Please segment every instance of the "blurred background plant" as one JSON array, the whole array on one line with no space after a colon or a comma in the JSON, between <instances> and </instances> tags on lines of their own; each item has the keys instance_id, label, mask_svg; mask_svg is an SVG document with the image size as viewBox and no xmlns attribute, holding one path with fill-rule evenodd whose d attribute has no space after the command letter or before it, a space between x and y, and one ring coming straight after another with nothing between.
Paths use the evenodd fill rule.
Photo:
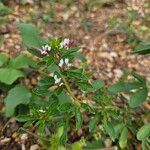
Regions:
<instances>
[{"instance_id":1,"label":"blurred background plant","mask_svg":"<svg viewBox=\"0 0 150 150\"><path fill-rule=\"evenodd\" d=\"M7 15L11 13L13 11L11 9L7 7L0 1L0 26L4 26L8 19L7 20ZM5 34L9 32L6 30L2 31L4 30L0 30L0 46L3 38L4 33Z\"/></svg>"},{"instance_id":2,"label":"blurred background plant","mask_svg":"<svg viewBox=\"0 0 150 150\"><path fill-rule=\"evenodd\" d=\"M127 8L123 14L124 15L120 18L118 18L113 15L110 16L108 22L108 28L113 30L116 32L125 33L126 35L125 41L131 45L134 49L140 42L146 42L150 41L150 27L150 8L150 2L149 0L133 1L129 1L127 0L126 2Z\"/></svg>"}]
</instances>

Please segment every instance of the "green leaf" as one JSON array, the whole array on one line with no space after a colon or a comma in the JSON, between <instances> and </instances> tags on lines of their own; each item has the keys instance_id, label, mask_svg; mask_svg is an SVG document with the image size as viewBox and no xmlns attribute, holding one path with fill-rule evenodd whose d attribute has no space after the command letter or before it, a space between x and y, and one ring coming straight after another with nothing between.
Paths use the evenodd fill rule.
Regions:
<instances>
[{"instance_id":1,"label":"green leaf","mask_svg":"<svg viewBox=\"0 0 150 150\"><path fill-rule=\"evenodd\" d=\"M5 92L10 90L13 86L14 85L7 85L4 83L0 82L0 90L4 91Z\"/></svg>"},{"instance_id":2,"label":"green leaf","mask_svg":"<svg viewBox=\"0 0 150 150\"><path fill-rule=\"evenodd\" d=\"M8 60L8 57L6 55L2 54L0 54L0 67L5 64Z\"/></svg>"},{"instance_id":3,"label":"green leaf","mask_svg":"<svg viewBox=\"0 0 150 150\"><path fill-rule=\"evenodd\" d=\"M143 83L146 84L146 79L135 72L133 72L135 71L131 72L132 76L134 76L138 81Z\"/></svg>"},{"instance_id":4,"label":"green leaf","mask_svg":"<svg viewBox=\"0 0 150 150\"><path fill-rule=\"evenodd\" d=\"M127 145L127 137L128 133L127 135L128 131L126 127L124 127L121 133L121 135L119 139L119 144L122 149L124 149Z\"/></svg>"},{"instance_id":5,"label":"green leaf","mask_svg":"<svg viewBox=\"0 0 150 150\"><path fill-rule=\"evenodd\" d=\"M137 134L137 139L141 141L146 139L146 138L150 137L150 123L149 123L147 124L146 124L142 127L140 129Z\"/></svg>"},{"instance_id":6,"label":"green leaf","mask_svg":"<svg viewBox=\"0 0 150 150\"><path fill-rule=\"evenodd\" d=\"M37 95L41 96L45 96L49 93L48 88L47 86L39 86L35 87L33 90L32 88L32 92L36 94Z\"/></svg>"},{"instance_id":7,"label":"green leaf","mask_svg":"<svg viewBox=\"0 0 150 150\"><path fill-rule=\"evenodd\" d=\"M75 57L83 62L86 62L86 59L84 55L79 52L76 52L74 55Z\"/></svg>"},{"instance_id":8,"label":"green leaf","mask_svg":"<svg viewBox=\"0 0 150 150\"><path fill-rule=\"evenodd\" d=\"M86 91L90 90L92 87L92 85L90 83L86 82L77 82L78 87L79 86L81 90Z\"/></svg>"},{"instance_id":9,"label":"green leaf","mask_svg":"<svg viewBox=\"0 0 150 150\"><path fill-rule=\"evenodd\" d=\"M123 123L119 123L114 126L115 133L117 137L115 138L119 138L118 137L122 131L125 126L125 124Z\"/></svg>"},{"instance_id":10,"label":"green leaf","mask_svg":"<svg viewBox=\"0 0 150 150\"><path fill-rule=\"evenodd\" d=\"M95 112L95 111L90 105L85 103L81 103L81 107L86 110L89 111L89 112L94 114Z\"/></svg>"},{"instance_id":11,"label":"green leaf","mask_svg":"<svg viewBox=\"0 0 150 150\"><path fill-rule=\"evenodd\" d=\"M11 9L5 6L4 6L2 2L0 2L0 16L3 16L8 14L12 12Z\"/></svg>"},{"instance_id":12,"label":"green leaf","mask_svg":"<svg viewBox=\"0 0 150 150\"><path fill-rule=\"evenodd\" d=\"M77 141L79 142L76 142L72 144L72 149L70 150L82 150L83 144L81 141Z\"/></svg>"},{"instance_id":13,"label":"green leaf","mask_svg":"<svg viewBox=\"0 0 150 150\"><path fill-rule=\"evenodd\" d=\"M36 67L36 63L29 57L25 54L23 54L19 55L19 56L15 58L10 60L9 66L13 68L18 69L25 67L29 65L29 66Z\"/></svg>"},{"instance_id":14,"label":"green leaf","mask_svg":"<svg viewBox=\"0 0 150 150\"><path fill-rule=\"evenodd\" d=\"M146 138L148 139L143 140L141 146L142 146L142 150L149 150L150 148L150 138Z\"/></svg>"},{"instance_id":15,"label":"green leaf","mask_svg":"<svg viewBox=\"0 0 150 150\"><path fill-rule=\"evenodd\" d=\"M48 66L47 70L51 72L52 73L56 72L60 73L60 69L57 65L53 64L49 66Z\"/></svg>"},{"instance_id":16,"label":"green leaf","mask_svg":"<svg viewBox=\"0 0 150 150\"><path fill-rule=\"evenodd\" d=\"M129 106L132 108L138 107L140 105L145 101L146 101L148 95L148 91L147 88L142 88L140 89L136 92L131 95L129 103Z\"/></svg>"},{"instance_id":17,"label":"green leaf","mask_svg":"<svg viewBox=\"0 0 150 150\"><path fill-rule=\"evenodd\" d=\"M59 103L61 104L65 103L69 103L70 102L71 104L72 101L69 96L68 96L66 91L64 89L60 94L59 96L58 94Z\"/></svg>"},{"instance_id":18,"label":"green leaf","mask_svg":"<svg viewBox=\"0 0 150 150\"><path fill-rule=\"evenodd\" d=\"M22 40L25 45L30 48L41 48L41 47L45 42L44 43L44 39L41 38L38 33L36 29L33 25L24 23L22 23L18 26L20 27Z\"/></svg>"},{"instance_id":19,"label":"green leaf","mask_svg":"<svg viewBox=\"0 0 150 150\"><path fill-rule=\"evenodd\" d=\"M103 87L104 85L104 81L102 80L97 80L92 83L92 87L96 90L97 90Z\"/></svg>"},{"instance_id":20,"label":"green leaf","mask_svg":"<svg viewBox=\"0 0 150 150\"><path fill-rule=\"evenodd\" d=\"M32 125L36 120L30 120L26 122L25 123L23 126L25 128L26 128Z\"/></svg>"},{"instance_id":21,"label":"green leaf","mask_svg":"<svg viewBox=\"0 0 150 150\"><path fill-rule=\"evenodd\" d=\"M97 150L104 147L105 146L102 140L100 139L95 141L89 142L87 142L85 147L83 147L83 150Z\"/></svg>"},{"instance_id":22,"label":"green leaf","mask_svg":"<svg viewBox=\"0 0 150 150\"><path fill-rule=\"evenodd\" d=\"M60 138L60 144L63 145L67 142L67 138L68 126L68 120L67 120L64 125L63 128L63 132Z\"/></svg>"},{"instance_id":23,"label":"green leaf","mask_svg":"<svg viewBox=\"0 0 150 150\"><path fill-rule=\"evenodd\" d=\"M18 85L20 86L17 86L10 90L6 98L5 97L6 111L6 115L9 117L13 115L16 107L20 104L28 104L30 101L31 96L32 96L28 89L24 86L22 85Z\"/></svg>"},{"instance_id":24,"label":"green leaf","mask_svg":"<svg viewBox=\"0 0 150 150\"><path fill-rule=\"evenodd\" d=\"M54 83L54 78L52 77L43 77L45 78L41 78L38 84L40 86L48 86L49 87L53 85Z\"/></svg>"},{"instance_id":25,"label":"green leaf","mask_svg":"<svg viewBox=\"0 0 150 150\"><path fill-rule=\"evenodd\" d=\"M142 55L150 54L150 43L148 43L143 45L142 45L133 52L134 53Z\"/></svg>"},{"instance_id":26,"label":"green leaf","mask_svg":"<svg viewBox=\"0 0 150 150\"><path fill-rule=\"evenodd\" d=\"M118 83L113 85L108 88L109 92L114 93L112 94L116 94L120 92L129 92L130 90L139 88L143 85L139 82L135 82L129 83L130 82L126 83L124 82L120 82Z\"/></svg>"},{"instance_id":27,"label":"green leaf","mask_svg":"<svg viewBox=\"0 0 150 150\"><path fill-rule=\"evenodd\" d=\"M37 48L27 48L27 51L33 55L34 55L40 58L44 57L41 53L39 49ZM42 45L42 44L41 43L41 45Z\"/></svg>"},{"instance_id":28,"label":"green leaf","mask_svg":"<svg viewBox=\"0 0 150 150\"><path fill-rule=\"evenodd\" d=\"M73 78L79 81L81 80L84 81L82 80L87 80L87 77L83 74L83 70L81 69L76 69L74 70L69 70L67 71L67 75L69 78Z\"/></svg>"},{"instance_id":29,"label":"green leaf","mask_svg":"<svg viewBox=\"0 0 150 150\"><path fill-rule=\"evenodd\" d=\"M112 140L114 141L116 137L115 131L112 124L111 123L111 122L104 120L104 127L106 131L109 135Z\"/></svg>"},{"instance_id":30,"label":"green leaf","mask_svg":"<svg viewBox=\"0 0 150 150\"><path fill-rule=\"evenodd\" d=\"M18 115L15 119L20 122L24 122L34 120L34 119L30 117L32 116L23 115Z\"/></svg>"},{"instance_id":31,"label":"green leaf","mask_svg":"<svg viewBox=\"0 0 150 150\"><path fill-rule=\"evenodd\" d=\"M90 132L95 128L102 117L101 113L98 113L90 120L89 125L89 130Z\"/></svg>"},{"instance_id":32,"label":"green leaf","mask_svg":"<svg viewBox=\"0 0 150 150\"><path fill-rule=\"evenodd\" d=\"M71 110L73 106L72 103L63 103L63 104L59 106L59 110L63 112L69 112L69 110Z\"/></svg>"},{"instance_id":33,"label":"green leaf","mask_svg":"<svg viewBox=\"0 0 150 150\"><path fill-rule=\"evenodd\" d=\"M74 54L78 51L78 48L71 48L61 51L62 54L62 58L68 58Z\"/></svg>"},{"instance_id":34,"label":"green leaf","mask_svg":"<svg viewBox=\"0 0 150 150\"><path fill-rule=\"evenodd\" d=\"M83 122L83 118L81 113L80 110L81 109L75 109L75 113L76 123L76 128L79 129L81 128Z\"/></svg>"},{"instance_id":35,"label":"green leaf","mask_svg":"<svg viewBox=\"0 0 150 150\"><path fill-rule=\"evenodd\" d=\"M24 76L22 72L18 70L10 68L1 68L0 71L0 81L3 83L10 85L20 77L23 77Z\"/></svg>"}]
</instances>

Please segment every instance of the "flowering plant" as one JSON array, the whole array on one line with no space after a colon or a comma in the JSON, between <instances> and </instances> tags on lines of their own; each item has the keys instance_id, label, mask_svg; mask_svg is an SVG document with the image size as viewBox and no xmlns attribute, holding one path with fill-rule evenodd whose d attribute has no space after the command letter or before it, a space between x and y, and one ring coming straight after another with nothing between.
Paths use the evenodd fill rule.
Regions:
<instances>
[{"instance_id":1,"label":"flowering plant","mask_svg":"<svg viewBox=\"0 0 150 150\"><path fill-rule=\"evenodd\" d=\"M104 85L104 81L100 80L94 80L92 77L92 73L88 71L85 57L80 53L78 48L73 47L73 43L70 39L64 38L50 38L46 40L42 39L37 33L33 26L26 24L21 24L22 38L24 43L27 47L29 52L37 56L38 60L36 70L41 75L37 86L32 91L32 97L30 98L29 111L27 114L19 114L16 118L18 121L25 122L24 127L26 127L32 124L38 129L38 134L39 138L46 147L54 150L63 149L71 149L75 150L80 149L96 149L113 145L119 146L120 148L125 149L123 148L131 149L132 145L129 139L137 134L136 143L138 139L144 143L148 143L149 137L149 124L146 124L146 129L141 129L138 133L138 129L144 124L136 110L137 107L146 114L147 110L143 110L141 106L146 99L148 94L148 92L145 79L134 72L130 72L126 73L119 83L113 85L108 88ZM129 75L131 77L130 81L126 81Z\"/></svg>"}]
</instances>

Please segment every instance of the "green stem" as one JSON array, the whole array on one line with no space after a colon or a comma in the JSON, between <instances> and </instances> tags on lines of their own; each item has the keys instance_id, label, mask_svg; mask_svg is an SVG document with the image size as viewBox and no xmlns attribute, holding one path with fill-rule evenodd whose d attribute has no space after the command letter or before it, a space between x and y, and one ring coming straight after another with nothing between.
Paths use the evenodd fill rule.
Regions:
<instances>
[{"instance_id":1,"label":"green stem","mask_svg":"<svg viewBox=\"0 0 150 150\"><path fill-rule=\"evenodd\" d=\"M73 101L73 103L77 103L75 104L79 105L78 99L75 97L67 81L63 75L61 75L61 77L66 88L68 92L68 94L72 97ZM49 76L50 75L40 70L37 70L39 73L46 77L47 77Z\"/></svg>"},{"instance_id":2,"label":"green stem","mask_svg":"<svg viewBox=\"0 0 150 150\"><path fill-rule=\"evenodd\" d=\"M72 98L74 103L78 104L79 105L78 99L75 97L67 81L64 76L61 76L61 77L66 88L68 92L68 93Z\"/></svg>"}]
</instances>

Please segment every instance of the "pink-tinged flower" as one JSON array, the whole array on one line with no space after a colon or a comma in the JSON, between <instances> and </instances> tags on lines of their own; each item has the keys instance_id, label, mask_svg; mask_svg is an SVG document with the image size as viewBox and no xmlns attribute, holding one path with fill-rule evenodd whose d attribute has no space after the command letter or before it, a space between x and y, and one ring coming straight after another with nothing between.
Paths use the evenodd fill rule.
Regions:
<instances>
[{"instance_id":1,"label":"pink-tinged flower","mask_svg":"<svg viewBox=\"0 0 150 150\"><path fill-rule=\"evenodd\" d=\"M70 43L70 39L66 38L60 43L60 47L63 48L67 48L68 50Z\"/></svg>"},{"instance_id":2,"label":"pink-tinged flower","mask_svg":"<svg viewBox=\"0 0 150 150\"><path fill-rule=\"evenodd\" d=\"M41 54L44 55L49 54L47 53L51 51L51 47L47 44L43 46L42 45Z\"/></svg>"}]
</instances>

